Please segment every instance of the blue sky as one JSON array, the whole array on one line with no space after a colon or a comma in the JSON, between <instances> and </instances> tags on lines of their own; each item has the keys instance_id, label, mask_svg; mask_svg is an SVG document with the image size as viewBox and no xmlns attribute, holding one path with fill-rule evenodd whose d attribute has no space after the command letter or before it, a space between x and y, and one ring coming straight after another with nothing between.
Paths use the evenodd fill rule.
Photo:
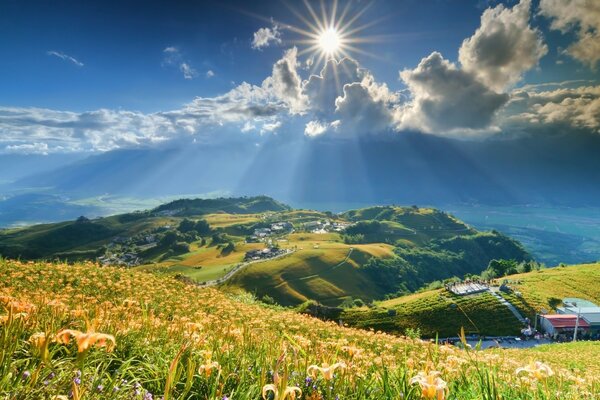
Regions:
<instances>
[{"instance_id":1,"label":"blue sky","mask_svg":"<svg viewBox=\"0 0 600 400\"><path fill-rule=\"evenodd\" d=\"M353 45L360 50L332 53L332 68L352 70L348 77L332 89L317 67L305 67L311 55L319 56L322 49L304 53L308 46L294 27L309 30L303 18L312 21L310 6L321 16L321 3L330 16L334 1L278 1L105 1L99 2L57 1L53 2L6 0L0 4L0 89L0 152L93 152L190 140L211 141L227 136L259 142L271 134L317 137L397 134L407 130L470 139L543 128L550 130L556 125L597 134L600 126L599 117L598 61L600 18L591 1L567 0L568 8L554 0L526 1L338 1L336 18L348 7L348 18L358 17L346 31L367 25L346 40L366 39ZM258 49L252 42L261 28L277 37ZM332 90L326 105L314 94ZM483 23L485 14L495 15L493 22ZM322 78L311 83L311 73ZM245 109L231 112L233 106ZM470 47L462 42L471 39Z\"/></svg>"}]
</instances>

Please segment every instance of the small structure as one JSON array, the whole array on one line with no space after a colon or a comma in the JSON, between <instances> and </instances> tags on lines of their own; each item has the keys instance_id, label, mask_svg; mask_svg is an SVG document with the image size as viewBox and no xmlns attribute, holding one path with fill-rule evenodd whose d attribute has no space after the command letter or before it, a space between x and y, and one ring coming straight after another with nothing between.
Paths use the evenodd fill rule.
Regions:
<instances>
[{"instance_id":1,"label":"small structure","mask_svg":"<svg viewBox=\"0 0 600 400\"><path fill-rule=\"evenodd\" d=\"M448 284L445 286L447 290L456 295L467 295L471 294L480 293L488 290L489 286L485 282L477 281L466 281L464 282L455 282Z\"/></svg>"},{"instance_id":2,"label":"small structure","mask_svg":"<svg viewBox=\"0 0 600 400\"><path fill-rule=\"evenodd\" d=\"M550 315L544 315L540 316L540 324L544 332L556 338L561 335L565 335L569 338L572 338L575 328L577 327L579 333L583 334L589 331L590 325L586 320L581 317L579 317L575 314L554 314Z\"/></svg>"},{"instance_id":3,"label":"small structure","mask_svg":"<svg viewBox=\"0 0 600 400\"><path fill-rule=\"evenodd\" d=\"M259 228L254 230L254 236L258 237L259 238L263 238L270 235L272 233L270 228Z\"/></svg>"},{"instance_id":4,"label":"small structure","mask_svg":"<svg viewBox=\"0 0 600 400\"><path fill-rule=\"evenodd\" d=\"M600 336L600 307L591 301L575 298L565 298L563 301L563 306L556 309L559 315L578 315L588 323L590 327L590 333L595 336Z\"/></svg>"}]
</instances>

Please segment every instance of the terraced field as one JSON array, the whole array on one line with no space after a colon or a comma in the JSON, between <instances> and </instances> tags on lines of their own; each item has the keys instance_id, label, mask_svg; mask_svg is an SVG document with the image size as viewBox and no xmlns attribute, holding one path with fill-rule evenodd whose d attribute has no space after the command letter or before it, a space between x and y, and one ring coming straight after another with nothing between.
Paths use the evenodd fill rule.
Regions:
<instances>
[{"instance_id":1,"label":"terraced field","mask_svg":"<svg viewBox=\"0 0 600 400\"><path fill-rule=\"evenodd\" d=\"M276 260L262 262L249 266L233 277L226 285L226 289L242 288L259 296L270 295L281 305L295 305L311 299L316 300L324 304L338 304L350 295L359 298L370 299L376 297L380 292L378 286L362 271L358 267L366 262L371 257L391 257L393 254L391 246L383 244L351 245L341 243L338 234L315 234L297 233L288 236L288 242L281 243L282 248L295 249L294 253Z\"/></svg>"},{"instance_id":2,"label":"terraced field","mask_svg":"<svg viewBox=\"0 0 600 400\"><path fill-rule=\"evenodd\" d=\"M570 297L582 298L600 304L600 263L550 268L523 274L513 275L507 277L515 290L521 293L521 297L514 294L502 295L507 299L525 315L533 319L536 313L544 309L550 312L557 301Z\"/></svg>"},{"instance_id":3,"label":"terraced field","mask_svg":"<svg viewBox=\"0 0 600 400\"><path fill-rule=\"evenodd\" d=\"M352 326L363 328L370 328L403 335L407 329L418 329L423 336L432 338L436 336L445 337L456 336L462 327L470 334L485 335L514 335L519 334L521 325L511 312L489 293L466 296L456 296L444 290L434 290L401 297L387 301L377 302L373 309L364 308L346 310L341 317L344 322Z\"/></svg>"},{"instance_id":4,"label":"terraced field","mask_svg":"<svg viewBox=\"0 0 600 400\"><path fill-rule=\"evenodd\" d=\"M344 321L352 326L377 329L388 332L403 333L409 328L420 329L423 336L434 337L437 333L441 336L455 336L458 329L462 326L470 333L489 335L518 335L521 325L510 311L488 293L465 296L457 296L441 289L422 292L375 303L375 307L371 309L363 308L346 310L341 316ZM544 309L550 311L561 300L568 297L576 297L600 303L600 263L551 268L506 277L510 284L521 295L499 293L520 311L522 315L534 320L535 314Z\"/></svg>"}]
</instances>

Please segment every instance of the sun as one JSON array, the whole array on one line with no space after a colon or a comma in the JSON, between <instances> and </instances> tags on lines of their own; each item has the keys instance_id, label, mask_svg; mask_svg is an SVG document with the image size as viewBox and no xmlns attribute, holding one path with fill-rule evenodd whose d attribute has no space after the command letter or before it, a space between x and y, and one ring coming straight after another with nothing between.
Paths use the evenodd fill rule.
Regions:
<instances>
[{"instance_id":1,"label":"sun","mask_svg":"<svg viewBox=\"0 0 600 400\"><path fill-rule=\"evenodd\" d=\"M281 25L300 36L291 42L300 46L299 56L307 55L311 61L312 73L322 65L333 59L337 61L347 57L352 58L356 53L372 57L378 57L360 48L362 45L378 41L380 37L364 37L364 31L370 27L376 25L381 21L371 19L361 25L359 22L373 2L361 5L352 1L344 1L345 7L338 7L338 0L303 0L306 10L305 12L299 11L287 3L288 7L305 26L301 27L288 24ZM320 4L319 8L313 8L313 3Z\"/></svg>"},{"instance_id":2,"label":"sun","mask_svg":"<svg viewBox=\"0 0 600 400\"><path fill-rule=\"evenodd\" d=\"M337 31L334 27L330 27L326 29L319 33L318 38L318 42L321 51L327 55L333 55L337 53L341 49L342 45L341 37Z\"/></svg>"}]
</instances>

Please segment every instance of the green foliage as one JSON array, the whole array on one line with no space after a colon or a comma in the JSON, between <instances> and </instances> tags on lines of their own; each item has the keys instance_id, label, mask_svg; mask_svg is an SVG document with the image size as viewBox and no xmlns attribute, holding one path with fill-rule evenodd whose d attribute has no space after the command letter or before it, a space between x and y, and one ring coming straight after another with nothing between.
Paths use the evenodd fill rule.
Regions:
<instances>
[{"instance_id":1,"label":"green foliage","mask_svg":"<svg viewBox=\"0 0 600 400\"><path fill-rule=\"evenodd\" d=\"M365 238L364 234L345 234L347 235L343 235L343 239L344 243L349 244L361 244L365 243Z\"/></svg>"},{"instance_id":2,"label":"green foliage","mask_svg":"<svg viewBox=\"0 0 600 400\"><path fill-rule=\"evenodd\" d=\"M178 254L183 254L189 252L189 244L185 242L177 242L171 245L171 247L173 253Z\"/></svg>"},{"instance_id":3,"label":"green foliage","mask_svg":"<svg viewBox=\"0 0 600 400\"><path fill-rule=\"evenodd\" d=\"M273 212L285 211L290 209L290 207L266 196L258 196L254 197L227 198L205 199L180 199L160 206L153 210L155 213L163 211L177 211L179 215L198 215L216 213L221 212L235 214L250 214L266 212L270 211Z\"/></svg>"},{"instance_id":4,"label":"green foliage","mask_svg":"<svg viewBox=\"0 0 600 400\"><path fill-rule=\"evenodd\" d=\"M167 231L162 237L160 240L159 244L164 247L169 247L182 239L183 237L182 235L175 231Z\"/></svg>"}]
</instances>

